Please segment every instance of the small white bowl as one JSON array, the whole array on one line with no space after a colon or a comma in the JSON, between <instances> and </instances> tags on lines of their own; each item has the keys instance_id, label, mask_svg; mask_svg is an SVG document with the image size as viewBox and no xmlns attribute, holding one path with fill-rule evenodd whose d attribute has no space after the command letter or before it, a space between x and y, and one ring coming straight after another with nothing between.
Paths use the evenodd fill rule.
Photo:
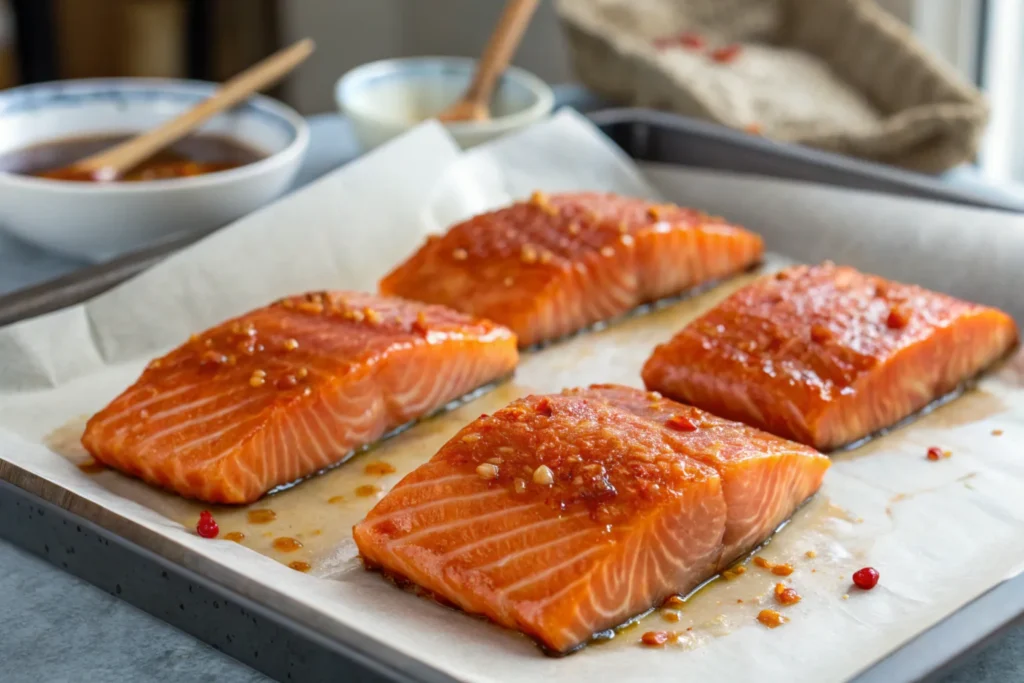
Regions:
<instances>
[{"instance_id":1,"label":"small white bowl","mask_svg":"<svg viewBox=\"0 0 1024 683\"><path fill-rule=\"evenodd\" d=\"M307 123L296 111L267 97L255 96L245 103L208 121L198 132L226 137L266 155L263 159L235 169L180 179L105 184L58 181L0 172L0 227L25 240L64 254L97 262L177 235L207 232L221 227L267 203L288 189L300 166L310 138ZM154 79L93 79L32 85L0 92L0 155L53 140L141 132L171 118L209 96L217 85L194 81Z\"/></svg>"},{"instance_id":2,"label":"small white bowl","mask_svg":"<svg viewBox=\"0 0 1024 683\"><path fill-rule=\"evenodd\" d=\"M335 90L336 100L341 112L351 120L355 134L364 149L371 149L434 116L456 101L466 90L476 66L476 61L468 58L446 57L415 57L379 61L366 64L351 70L338 81ZM492 117L489 121L448 123L446 127L461 147L467 148L529 125L550 116L554 103L554 96L550 87L537 77L521 69L510 66L500 80L491 104Z\"/></svg>"}]
</instances>

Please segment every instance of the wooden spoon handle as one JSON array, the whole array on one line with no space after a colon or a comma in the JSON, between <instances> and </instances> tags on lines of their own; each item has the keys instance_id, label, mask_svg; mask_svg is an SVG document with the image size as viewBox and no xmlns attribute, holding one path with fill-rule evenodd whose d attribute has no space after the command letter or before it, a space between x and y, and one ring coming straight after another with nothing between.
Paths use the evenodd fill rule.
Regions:
<instances>
[{"instance_id":1,"label":"wooden spoon handle","mask_svg":"<svg viewBox=\"0 0 1024 683\"><path fill-rule=\"evenodd\" d=\"M141 135L121 144L75 163L73 167L76 171L95 172L106 178L116 178L167 146L182 138L213 116L242 102L252 94L277 82L305 60L313 51L315 47L313 40L304 39L247 69L226 82L210 97L182 114Z\"/></svg>"},{"instance_id":2,"label":"wooden spoon handle","mask_svg":"<svg viewBox=\"0 0 1024 683\"><path fill-rule=\"evenodd\" d=\"M521 40L523 35L538 4L538 0L509 0L495 28L483 53L473 80L466 93L465 99L482 104L488 104L498 79L507 67Z\"/></svg>"}]
</instances>

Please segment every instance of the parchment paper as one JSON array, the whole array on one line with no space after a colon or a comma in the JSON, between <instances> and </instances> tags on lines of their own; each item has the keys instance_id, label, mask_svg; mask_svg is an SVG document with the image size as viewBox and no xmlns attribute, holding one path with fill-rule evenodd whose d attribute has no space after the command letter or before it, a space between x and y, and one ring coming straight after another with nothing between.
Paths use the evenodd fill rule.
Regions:
<instances>
[{"instance_id":1,"label":"parchment paper","mask_svg":"<svg viewBox=\"0 0 1024 683\"><path fill-rule=\"evenodd\" d=\"M244 526L244 511L215 510L223 529L246 529L244 544L199 539L190 528L200 507L110 472L92 476L75 467L73 443L81 431L81 417L99 409L136 377L147 360L209 325L286 294L327 287L373 289L378 278L418 246L424 236L458 219L539 190L606 189L634 195L658 196L641 171L584 121L569 113L520 134L462 154L439 125L426 124L387 146L197 244L108 294L77 307L0 330L0 458L71 493L61 501L72 509L331 636L351 628L463 681L715 680L804 681L845 680L1019 569L1024 561L1024 458L1024 363L1019 356L988 376L969 394L862 448L836 457L821 492L762 553L774 562L790 561L797 570L786 580L804 599L783 611L791 621L772 631L756 623L757 610L772 604L771 589L781 579L752 566L741 578L705 589L682 608L675 623L656 613L612 641L559 660L547 658L527 639L397 589L359 566L349 530L381 494L470 419L521 394L601 381L640 385L639 369L652 348L697 314L755 276L745 274L694 298L620 321L525 357L513 382L448 415L426 422L327 474L255 505L276 510L279 519L267 527ZM667 198L723 215L765 235L772 250L766 270L797 260L831 259L1002 307L1024 320L1024 219L1004 214L751 177L654 168L648 176ZM640 633L650 628L682 631L681 643L655 652L637 645ZM850 572L866 563L879 568L883 580L870 594L850 588ZM298 536L306 546L294 557L269 550L271 536ZM370 480L362 467L369 461L391 463L396 472ZM930 463L923 455L932 444L952 451L952 458ZM292 557L312 561L309 575L285 566ZM356 497L354 488L371 480L380 492Z\"/></svg>"}]
</instances>

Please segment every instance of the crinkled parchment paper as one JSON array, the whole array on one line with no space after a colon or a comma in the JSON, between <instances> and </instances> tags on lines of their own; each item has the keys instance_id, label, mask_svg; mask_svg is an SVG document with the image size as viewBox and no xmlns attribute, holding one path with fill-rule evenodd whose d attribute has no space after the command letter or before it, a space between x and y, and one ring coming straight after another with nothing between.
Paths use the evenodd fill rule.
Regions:
<instances>
[{"instance_id":1,"label":"crinkled parchment paper","mask_svg":"<svg viewBox=\"0 0 1024 683\"><path fill-rule=\"evenodd\" d=\"M359 567L349 528L401 476L427 458L461 425L523 393L602 381L639 385L639 369L653 346L754 275L744 275L693 297L524 356L515 380L455 411L427 421L338 468L254 505L277 513L270 524L250 524L244 510L214 509L223 531L243 531L243 543L202 540L191 531L200 507L111 472L90 474L77 467L82 417L99 409L135 378L147 360L211 324L289 293L322 288L374 289L377 279L417 247L425 235L468 215L541 190L602 189L670 199L723 215L765 235L772 252L798 260L831 259L1002 307L1024 320L1024 219L1003 214L755 177L666 168L638 169L577 115L562 114L545 124L469 153L460 153L441 127L429 124L170 258L146 273L89 303L0 330L0 459L4 475L156 551L338 639L362 633L461 681L718 680L823 681L845 680L1019 569L1024 559L1024 363L1019 357L990 374L965 396L856 451L837 455L821 492L762 552L772 561L790 561L796 569L786 580L804 599L783 611L791 621L772 631L754 621L779 578L752 566L735 581L719 581L692 598L673 623L656 613L612 641L564 658L551 660L525 638L402 591ZM679 643L657 651L639 647L639 634L650 627L684 632ZM881 569L882 581L870 594L850 589L850 573L866 563ZM304 544L292 554L275 551L271 543L285 535ZM932 463L923 456L932 444L952 451L952 457ZM367 473L366 464L384 462L395 468L391 474ZM287 568L295 560L311 564L309 574ZM777 268L788 259L772 254L764 269Z\"/></svg>"}]
</instances>

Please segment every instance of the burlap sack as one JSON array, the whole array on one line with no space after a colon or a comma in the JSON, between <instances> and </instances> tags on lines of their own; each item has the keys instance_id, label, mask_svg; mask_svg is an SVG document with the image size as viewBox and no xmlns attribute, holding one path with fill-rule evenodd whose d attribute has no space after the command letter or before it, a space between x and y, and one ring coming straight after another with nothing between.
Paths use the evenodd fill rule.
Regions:
<instances>
[{"instance_id":1,"label":"burlap sack","mask_svg":"<svg viewBox=\"0 0 1024 683\"><path fill-rule=\"evenodd\" d=\"M580 80L602 95L639 106L665 109L760 133L770 137L927 172L940 172L975 157L988 112L981 93L960 80L951 68L925 51L906 26L867 0L557 0ZM714 57L716 48L739 42L741 50L732 60ZM684 34L696 34L699 39L678 40ZM687 46L682 43L704 42L702 47Z\"/></svg>"}]
</instances>

